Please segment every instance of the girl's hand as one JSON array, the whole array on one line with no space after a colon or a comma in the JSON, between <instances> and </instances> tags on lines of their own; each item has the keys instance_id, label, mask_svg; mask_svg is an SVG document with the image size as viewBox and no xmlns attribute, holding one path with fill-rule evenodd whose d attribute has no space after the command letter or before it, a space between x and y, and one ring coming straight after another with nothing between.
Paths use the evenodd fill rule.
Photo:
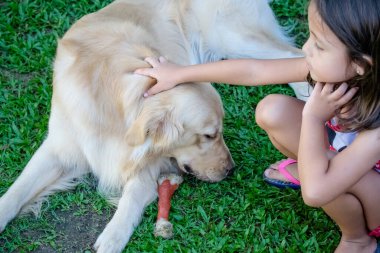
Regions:
<instances>
[{"instance_id":1,"label":"girl's hand","mask_svg":"<svg viewBox=\"0 0 380 253\"><path fill-rule=\"evenodd\" d=\"M355 94L359 88L353 88L349 89L347 84L345 83L340 84L337 89L334 90L334 87L338 84L327 83L323 85L323 84L319 82L315 85L314 89L303 110L303 116L310 116L322 123L332 118L337 109L341 109L346 103L350 101Z\"/></svg>"},{"instance_id":2,"label":"girl's hand","mask_svg":"<svg viewBox=\"0 0 380 253\"><path fill-rule=\"evenodd\" d=\"M143 68L137 69L134 73L151 77L157 80L156 84L144 93L144 97L147 97L169 89L173 88L181 82L180 77L177 72L181 67L175 64L168 62L166 58L162 56L158 58L152 57L148 57L144 60L152 66L152 68Z\"/></svg>"}]
</instances>

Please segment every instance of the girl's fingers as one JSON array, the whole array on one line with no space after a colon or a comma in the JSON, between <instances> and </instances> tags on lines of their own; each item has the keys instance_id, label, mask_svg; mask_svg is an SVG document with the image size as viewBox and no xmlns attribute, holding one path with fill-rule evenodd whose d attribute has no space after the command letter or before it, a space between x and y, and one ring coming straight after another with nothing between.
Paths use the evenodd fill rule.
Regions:
<instances>
[{"instance_id":1,"label":"girl's fingers","mask_svg":"<svg viewBox=\"0 0 380 253\"><path fill-rule=\"evenodd\" d=\"M154 95L160 92L161 92L160 86L158 86L157 84L153 86L144 93L144 97L146 97Z\"/></svg>"},{"instance_id":2,"label":"girl's fingers","mask_svg":"<svg viewBox=\"0 0 380 253\"><path fill-rule=\"evenodd\" d=\"M358 90L358 87L355 87L350 89L338 100L338 104L341 106L342 106L349 102L354 96Z\"/></svg>"},{"instance_id":3,"label":"girl's fingers","mask_svg":"<svg viewBox=\"0 0 380 253\"><path fill-rule=\"evenodd\" d=\"M315 84L314 90L315 92L319 92L320 93L321 92L323 87L322 83L318 82Z\"/></svg>"},{"instance_id":4,"label":"girl's fingers","mask_svg":"<svg viewBox=\"0 0 380 253\"><path fill-rule=\"evenodd\" d=\"M144 59L145 61L149 63L152 67L156 67L159 63L159 60L157 58L153 57L148 57Z\"/></svg>"},{"instance_id":5,"label":"girl's fingers","mask_svg":"<svg viewBox=\"0 0 380 253\"><path fill-rule=\"evenodd\" d=\"M346 92L348 88L348 87L347 83L343 83L338 86L338 87L334 92L333 90L332 96L331 94L332 99L336 99L337 100L341 98Z\"/></svg>"},{"instance_id":6,"label":"girl's fingers","mask_svg":"<svg viewBox=\"0 0 380 253\"><path fill-rule=\"evenodd\" d=\"M170 87L166 87L161 84L163 83L158 83L154 85L143 94L144 97L147 97L152 96L156 94L164 91L170 89Z\"/></svg>"},{"instance_id":7,"label":"girl's fingers","mask_svg":"<svg viewBox=\"0 0 380 253\"><path fill-rule=\"evenodd\" d=\"M321 94L322 93L328 95L332 93L334 90L334 84L330 83L325 83L323 86Z\"/></svg>"},{"instance_id":8,"label":"girl's fingers","mask_svg":"<svg viewBox=\"0 0 380 253\"><path fill-rule=\"evenodd\" d=\"M151 76L153 74L152 71L154 69L150 68L139 68L141 69L137 69L133 72L136 74L144 75L147 76Z\"/></svg>"}]
</instances>

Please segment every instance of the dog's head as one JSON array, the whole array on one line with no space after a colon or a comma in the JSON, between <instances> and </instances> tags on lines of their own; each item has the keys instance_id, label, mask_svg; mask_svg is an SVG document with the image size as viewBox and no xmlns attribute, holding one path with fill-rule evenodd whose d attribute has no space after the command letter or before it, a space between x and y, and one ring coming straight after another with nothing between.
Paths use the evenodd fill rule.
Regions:
<instances>
[{"instance_id":1,"label":"dog's head","mask_svg":"<svg viewBox=\"0 0 380 253\"><path fill-rule=\"evenodd\" d=\"M156 154L169 157L175 158L180 169L185 172L193 175L201 180L215 182L224 179L231 171L234 165L231 155L224 141L222 133L223 121L224 114L220 97L210 84L188 84L178 86L171 90L161 93L149 98L145 99L143 107L136 120L129 129L126 136L128 144L132 146L142 145L147 143L150 147L148 152L152 155Z\"/></svg>"}]
</instances>

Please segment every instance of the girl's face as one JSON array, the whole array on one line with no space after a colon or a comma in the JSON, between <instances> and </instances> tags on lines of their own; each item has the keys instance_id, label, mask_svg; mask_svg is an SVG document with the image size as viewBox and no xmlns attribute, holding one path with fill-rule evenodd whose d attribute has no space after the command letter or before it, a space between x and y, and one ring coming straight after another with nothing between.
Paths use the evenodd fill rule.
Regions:
<instances>
[{"instance_id":1,"label":"girl's face","mask_svg":"<svg viewBox=\"0 0 380 253\"><path fill-rule=\"evenodd\" d=\"M322 20L318 13L315 5L312 0L309 6L308 11L308 17L310 37L309 38L304 45L302 49L304 51L311 77L314 81L321 82L337 83L347 81L356 75L356 70L353 63L351 63L348 54L346 47Z\"/></svg>"}]
</instances>

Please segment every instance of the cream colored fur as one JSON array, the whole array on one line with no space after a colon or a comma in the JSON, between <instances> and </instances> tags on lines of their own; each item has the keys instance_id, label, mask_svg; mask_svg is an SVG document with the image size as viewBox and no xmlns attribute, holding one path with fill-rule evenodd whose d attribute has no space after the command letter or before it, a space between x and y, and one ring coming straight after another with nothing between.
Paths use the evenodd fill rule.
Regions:
<instances>
[{"instance_id":1,"label":"cream colored fur","mask_svg":"<svg viewBox=\"0 0 380 253\"><path fill-rule=\"evenodd\" d=\"M202 180L214 182L222 180L229 172L233 166L232 158L223 140L222 131L223 108L219 96L210 84L184 84L144 100L142 93L155 82L149 78L133 74L136 68L147 67L144 57L165 55L171 61L181 64L191 64L229 58L255 57L260 58L295 57L300 55L282 32L266 0L119 0L97 12L86 16L75 23L59 42L54 65L53 93L48 135L13 185L0 199L0 231L23 210L31 210L37 213L42 200L55 191L69 189L85 174L92 173L99 179L99 191L118 206L115 214L95 243L98 252L121 252L138 224L145 207L157 197L157 179L161 173L181 171L192 174Z\"/></svg>"}]
</instances>

